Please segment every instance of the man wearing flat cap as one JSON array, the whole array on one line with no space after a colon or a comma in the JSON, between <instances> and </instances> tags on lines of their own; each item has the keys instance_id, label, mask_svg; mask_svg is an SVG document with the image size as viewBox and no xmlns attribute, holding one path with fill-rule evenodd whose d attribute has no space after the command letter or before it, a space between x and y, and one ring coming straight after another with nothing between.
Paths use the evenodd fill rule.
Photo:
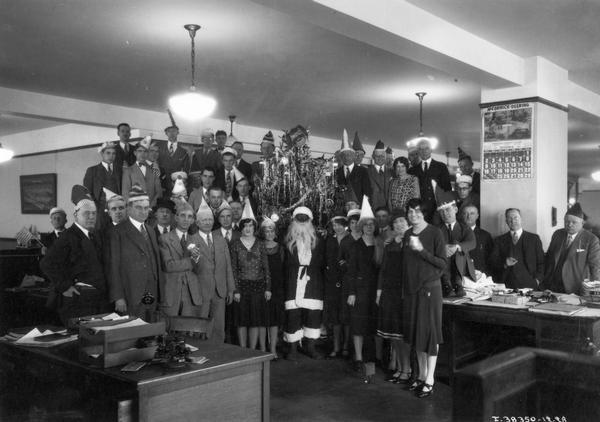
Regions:
<instances>
[{"instance_id":1,"label":"man wearing flat cap","mask_svg":"<svg viewBox=\"0 0 600 422\"><path fill-rule=\"evenodd\" d=\"M139 142L135 147L136 162L129 167L123 169L122 184L122 192L127 200L128 194L134 185L138 185L149 196L150 206L155 206L157 198L162 197L162 189L159 176L156 175L152 169L147 163L147 154L151 141L150 137L146 137Z\"/></svg>"},{"instance_id":2,"label":"man wearing flat cap","mask_svg":"<svg viewBox=\"0 0 600 422\"><path fill-rule=\"evenodd\" d=\"M46 250L51 248L58 238L64 233L67 220L66 212L62 208L58 207L55 207L50 210L49 214L51 225L53 226L53 230L50 232L41 234L41 243L45 246Z\"/></svg>"},{"instance_id":3,"label":"man wearing flat cap","mask_svg":"<svg viewBox=\"0 0 600 422\"><path fill-rule=\"evenodd\" d=\"M201 171L208 167L217 170L222 166L221 155L214 147L214 134L212 130L207 128L202 131L201 136L202 147L195 149L191 159L190 172Z\"/></svg>"},{"instance_id":4,"label":"man wearing flat cap","mask_svg":"<svg viewBox=\"0 0 600 422\"><path fill-rule=\"evenodd\" d=\"M539 289L548 289L554 292L581 294L582 282L586 279L593 281L600 280L600 243L596 236L583 228L585 216L579 203L575 203L566 213L564 220L564 228L556 230L553 235L546 255L544 279Z\"/></svg>"},{"instance_id":5,"label":"man wearing flat cap","mask_svg":"<svg viewBox=\"0 0 600 422\"><path fill-rule=\"evenodd\" d=\"M176 172L182 171L187 172L190 167L190 157L186 149L179 145L178 139L179 129L177 126L173 125L166 128L164 131L167 137L167 142L159 142L159 156L158 160L161 171L162 174L167 176L161 180L165 192L169 192L172 190L174 181L168 177L168 176Z\"/></svg>"},{"instance_id":6,"label":"man wearing flat cap","mask_svg":"<svg viewBox=\"0 0 600 422\"><path fill-rule=\"evenodd\" d=\"M153 314L157 307L159 283L162 283L163 275L160 265L160 253L155 231L145 223L150 209L150 200L148 194L138 185L134 185L127 196L127 209L128 219L114 227L110 234L109 292L109 300L114 303L116 312L137 316L147 321L153 320Z\"/></svg>"},{"instance_id":7,"label":"man wearing flat cap","mask_svg":"<svg viewBox=\"0 0 600 422\"><path fill-rule=\"evenodd\" d=\"M116 144L111 142L105 142L97 149L102 159L99 164L87 168L82 184L86 187L95 203L98 211L97 228L100 228L109 221L102 221L104 216L104 211L106 207L106 197L103 188L107 189L117 194L121 194L122 167L115 166L116 150Z\"/></svg>"},{"instance_id":8,"label":"man wearing flat cap","mask_svg":"<svg viewBox=\"0 0 600 422\"><path fill-rule=\"evenodd\" d=\"M285 279L285 300L286 322L284 330L284 340L290 345L287 359L296 360L297 345L302 340L305 351L309 357L316 359L321 358L315 348L315 341L320 338L320 329L322 320L324 271L326 267L325 243L318 235L312 222L313 215L310 209L304 206L300 206L294 210L292 219L285 239L286 249L287 275Z\"/></svg>"},{"instance_id":9,"label":"man wearing flat cap","mask_svg":"<svg viewBox=\"0 0 600 422\"><path fill-rule=\"evenodd\" d=\"M51 289L50 300L57 310L61 321L65 324L69 319L108 311L107 288L103 265L102 242L102 237L95 234L94 230L96 222L96 206L86 188L76 184L72 190L71 198L74 205L74 223L64 231L40 263L41 269L50 280L52 285Z\"/></svg>"}]
</instances>

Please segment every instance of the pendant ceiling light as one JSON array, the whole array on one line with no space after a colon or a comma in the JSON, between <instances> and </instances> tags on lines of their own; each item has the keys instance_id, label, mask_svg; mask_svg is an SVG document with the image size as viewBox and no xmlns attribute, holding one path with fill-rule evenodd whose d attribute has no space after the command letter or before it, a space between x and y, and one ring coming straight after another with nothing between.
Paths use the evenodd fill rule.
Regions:
<instances>
[{"instance_id":1,"label":"pendant ceiling light","mask_svg":"<svg viewBox=\"0 0 600 422\"><path fill-rule=\"evenodd\" d=\"M195 24L188 24L183 26L189 33L191 40L191 86L188 92L177 94L173 96L169 99L169 108L177 115L188 120L197 120L209 116L214 110L216 106L216 100L209 96L196 92L195 81L195 37L196 33L201 27Z\"/></svg>"},{"instance_id":2,"label":"pendant ceiling light","mask_svg":"<svg viewBox=\"0 0 600 422\"><path fill-rule=\"evenodd\" d=\"M0 142L0 163L5 162L11 160L14 154L14 152L10 150L4 148Z\"/></svg>"},{"instance_id":3,"label":"pendant ceiling light","mask_svg":"<svg viewBox=\"0 0 600 422\"><path fill-rule=\"evenodd\" d=\"M420 127L418 136L408 141L407 144L408 147L416 147L420 141L424 140L429 142L431 149L435 149L438 144L437 138L433 137L428 137L424 136L423 127L423 99L427 92L417 92L415 95L419 98L420 106Z\"/></svg>"}]
</instances>

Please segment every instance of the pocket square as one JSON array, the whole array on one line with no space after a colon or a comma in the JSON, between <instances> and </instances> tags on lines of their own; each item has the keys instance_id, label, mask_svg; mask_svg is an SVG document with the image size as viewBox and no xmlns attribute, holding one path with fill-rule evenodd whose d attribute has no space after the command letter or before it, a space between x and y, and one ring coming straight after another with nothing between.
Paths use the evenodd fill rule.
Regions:
<instances>
[{"instance_id":1,"label":"pocket square","mask_svg":"<svg viewBox=\"0 0 600 422\"><path fill-rule=\"evenodd\" d=\"M577 254L578 253L583 252L585 252L585 249L576 249Z\"/></svg>"}]
</instances>

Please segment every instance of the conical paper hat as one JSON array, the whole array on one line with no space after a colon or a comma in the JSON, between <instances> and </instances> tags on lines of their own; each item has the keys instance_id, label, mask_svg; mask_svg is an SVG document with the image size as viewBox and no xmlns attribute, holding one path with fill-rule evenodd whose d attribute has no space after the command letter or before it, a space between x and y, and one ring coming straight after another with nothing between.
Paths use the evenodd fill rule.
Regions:
<instances>
[{"instance_id":1,"label":"conical paper hat","mask_svg":"<svg viewBox=\"0 0 600 422\"><path fill-rule=\"evenodd\" d=\"M104 187L102 189L105 195L105 198L107 202L112 198L116 196L120 196L118 194Z\"/></svg>"},{"instance_id":2,"label":"conical paper hat","mask_svg":"<svg viewBox=\"0 0 600 422\"><path fill-rule=\"evenodd\" d=\"M340 151L342 152L345 151L354 151L350 146L346 129L344 129L343 132L342 142Z\"/></svg>"},{"instance_id":3,"label":"conical paper hat","mask_svg":"<svg viewBox=\"0 0 600 422\"><path fill-rule=\"evenodd\" d=\"M202 197L202 201L196 213L196 218L199 219L203 216L209 215L213 217L214 217L213 213L211 209L204 198L205 197Z\"/></svg>"},{"instance_id":4,"label":"conical paper hat","mask_svg":"<svg viewBox=\"0 0 600 422\"><path fill-rule=\"evenodd\" d=\"M246 200L240 221L246 219L250 219L256 222L256 218L255 217L252 209L249 200Z\"/></svg>"},{"instance_id":5,"label":"conical paper hat","mask_svg":"<svg viewBox=\"0 0 600 422\"><path fill-rule=\"evenodd\" d=\"M370 204L367 196L363 194L363 199L361 209L359 220L360 221L366 220L369 219L375 219L375 217Z\"/></svg>"},{"instance_id":6,"label":"conical paper hat","mask_svg":"<svg viewBox=\"0 0 600 422\"><path fill-rule=\"evenodd\" d=\"M354 151L360 151L365 152L364 147L363 147L358 135L358 133L356 130L354 137L353 144L352 146Z\"/></svg>"},{"instance_id":7,"label":"conical paper hat","mask_svg":"<svg viewBox=\"0 0 600 422\"><path fill-rule=\"evenodd\" d=\"M183 196L187 195L187 191L182 179L177 179L174 184L174 186L172 190L172 195L177 196Z\"/></svg>"}]
</instances>

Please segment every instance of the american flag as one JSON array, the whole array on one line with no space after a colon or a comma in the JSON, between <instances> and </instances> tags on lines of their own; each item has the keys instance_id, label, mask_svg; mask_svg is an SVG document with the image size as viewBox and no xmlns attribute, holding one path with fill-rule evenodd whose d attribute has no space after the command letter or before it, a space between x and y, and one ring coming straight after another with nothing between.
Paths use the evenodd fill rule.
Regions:
<instances>
[{"instance_id":1,"label":"american flag","mask_svg":"<svg viewBox=\"0 0 600 422\"><path fill-rule=\"evenodd\" d=\"M23 227L16 235L17 244L23 246L28 246L30 241L35 238L34 237L33 235L27 228Z\"/></svg>"}]
</instances>

